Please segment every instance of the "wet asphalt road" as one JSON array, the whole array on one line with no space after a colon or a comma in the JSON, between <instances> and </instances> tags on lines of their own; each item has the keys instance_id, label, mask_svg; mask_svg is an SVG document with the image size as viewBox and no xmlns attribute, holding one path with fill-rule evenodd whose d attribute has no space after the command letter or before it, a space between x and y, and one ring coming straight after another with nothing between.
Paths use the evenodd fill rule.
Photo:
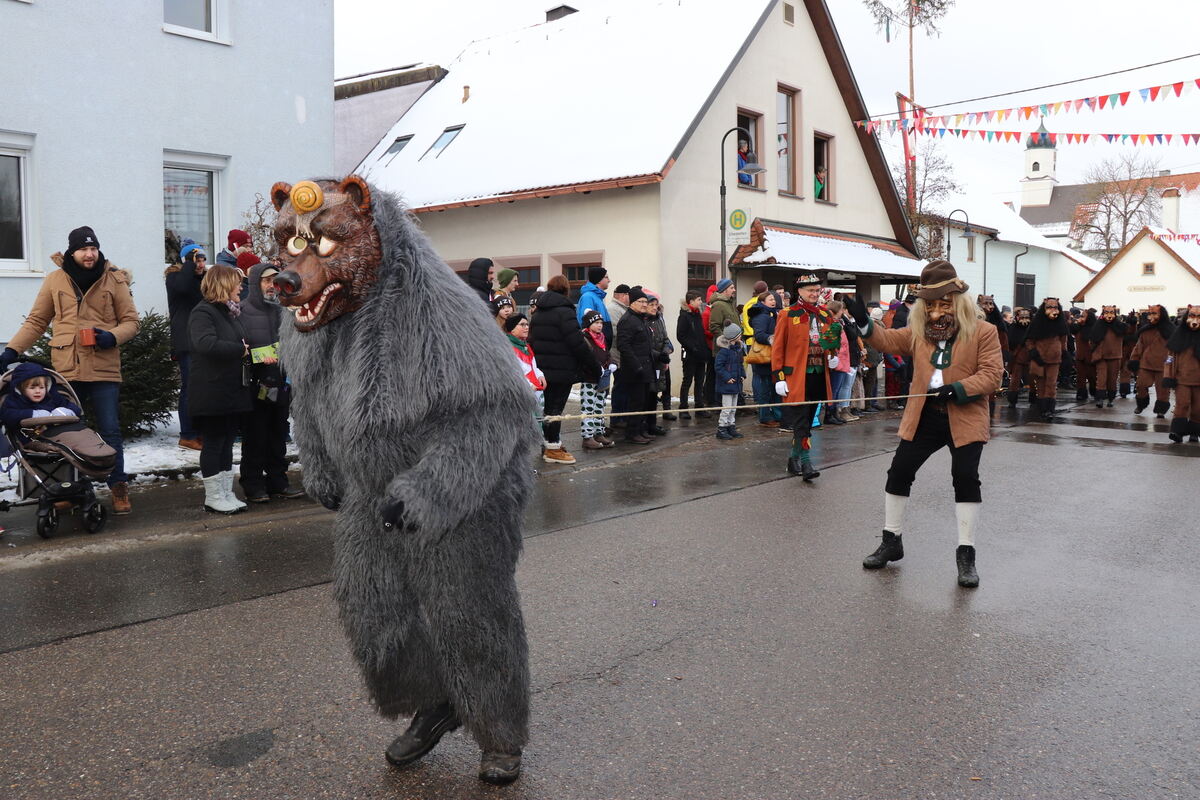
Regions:
<instances>
[{"instance_id":1,"label":"wet asphalt road","mask_svg":"<svg viewBox=\"0 0 1200 800\"><path fill-rule=\"evenodd\" d=\"M1195 654L1200 635L1193 539L1200 445L1171 446L1161 422L1132 415L1132 400L1114 409L1072 409L1062 425L1023 424L1023 415L1002 410L982 463L985 502L978 541L982 587L971 593L955 586L953 507L945 452L930 460L913 490L902 562L877 574L858 565L877 542L883 481L894 444L895 419L866 421L817 435L818 484L780 477L786 437L743 424L748 438L726 445L682 426L648 452L583 454L577 468L546 467L527 525L526 551L519 574L531 644L534 687L533 729L522 780L506 790L483 787L474 777L478 748L455 733L414 770L393 771L380 754L401 726L372 715L347 655L328 592L328 513L306 502L277 504L219 521L196 510L201 491L190 483L151 487L134 495L136 513L95 538L69 530L46 544L31 534L28 509L8 513L0 563L0 741L4 742L0 798L526 797L531 798L983 798L1200 797Z\"/></svg>"}]
</instances>

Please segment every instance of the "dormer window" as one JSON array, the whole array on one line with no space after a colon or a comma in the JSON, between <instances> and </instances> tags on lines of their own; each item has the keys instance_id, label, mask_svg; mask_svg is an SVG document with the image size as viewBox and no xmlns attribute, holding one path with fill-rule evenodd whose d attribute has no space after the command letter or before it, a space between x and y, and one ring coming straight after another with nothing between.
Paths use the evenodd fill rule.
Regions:
<instances>
[{"instance_id":1,"label":"dormer window","mask_svg":"<svg viewBox=\"0 0 1200 800\"><path fill-rule=\"evenodd\" d=\"M456 138L459 133L465 126L463 124L445 129L443 132L421 158L422 160L432 154L435 158L439 156L444 149Z\"/></svg>"},{"instance_id":2,"label":"dormer window","mask_svg":"<svg viewBox=\"0 0 1200 800\"><path fill-rule=\"evenodd\" d=\"M383 166L388 166L401 151L410 142L413 137L410 135L396 138L392 145L387 149L381 159L387 159Z\"/></svg>"}]
</instances>

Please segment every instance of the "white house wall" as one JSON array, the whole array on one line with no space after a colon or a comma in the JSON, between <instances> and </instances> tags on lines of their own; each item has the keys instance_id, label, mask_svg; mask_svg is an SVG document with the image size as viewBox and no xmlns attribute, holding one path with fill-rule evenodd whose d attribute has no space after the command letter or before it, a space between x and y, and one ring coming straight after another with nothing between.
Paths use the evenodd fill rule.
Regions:
<instances>
[{"instance_id":1,"label":"white house wall","mask_svg":"<svg viewBox=\"0 0 1200 800\"><path fill-rule=\"evenodd\" d=\"M1157 242L1147 235L1127 251L1100 279L1086 294L1085 301L1087 306L1099 308L1103 305L1117 305L1124 311L1144 308L1152 304L1161 304L1173 313L1178 308L1200 302L1200 282ZM1144 263L1155 263L1155 275L1145 277L1142 273Z\"/></svg>"},{"instance_id":2,"label":"white house wall","mask_svg":"<svg viewBox=\"0 0 1200 800\"><path fill-rule=\"evenodd\" d=\"M540 279L543 285L553 274L561 274L561 258L576 254L599 254L614 283L641 284L651 288L661 288L660 278L658 186L649 185L625 189L613 189L584 195L575 194L422 213L417 217L442 259L449 262L467 261L482 256L503 259L521 256L535 256L541 263Z\"/></svg>"},{"instance_id":3,"label":"white house wall","mask_svg":"<svg viewBox=\"0 0 1200 800\"><path fill-rule=\"evenodd\" d=\"M663 186L663 279L663 289L681 297L686 285L687 252L697 250L720 251L720 195L721 137L736 124L739 108L762 114L761 141L754 144L761 164L769 170L759 178L762 191L740 187L736 178L736 132L725 141L727 208L748 208L754 217L894 239L894 231L823 50L802 4L795 2L795 25L783 22L783 4L778 2L682 151ZM779 173L775 150L776 90L781 83L797 91L796 116L793 127L801 147L795 172L797 198L779 194ZM814 130L834 136L833 203L819 202L812 197L815 166L812 142ZM742 269L738 281L739 298L745 299L756 277Z\"/></svg>"},{"instance_id":4,"label":"white house wall","mask_svg":"<svg viewBox=\"0 0 1200 800\"><path fill-rule=\"evenodd\" d=\"M980 236L976 241L974 262L966 259L966 243L957 238L952 245L952 260L958 273L968 284L972 294L992 294L998 306L1013 307L1015 273L1030 274L1035 278L1034 293L1035 305L1047 296L1054 296L1055 291L1051 261L1060 254L1041 248L1030 247L1027 252L1014 262L1015 258L1026 249L1025 245L1000 240L987 244L987 278L984 282L984 237ZM1072 295L1058 295L1065 300Z\"/></svg>"},{"instance_id":5,"label":"white house wall","mask_svg":"<svg viewBox=\"0 0 1200 800\"><path fill-rule=\"evenodd\" d=\"M92 225L109 260L133 272L135 300L140 310L166 310L163 282L163 173L164 149L227 158L216 214L216 234L222 246L227 229L239 226L256 193L267 194L275 180L293 181L331 172L333 149L333 0L215 0L226 16L227 44L163 32L162 0L117 0L71 3L39 1L0 3L0 74L7 76L0 105L0 130L32 136L29 256L34 273L1 274L0 342L13 335L32 303L53 252L65 249L71 228Z\"/></svg>"}]
</instances>

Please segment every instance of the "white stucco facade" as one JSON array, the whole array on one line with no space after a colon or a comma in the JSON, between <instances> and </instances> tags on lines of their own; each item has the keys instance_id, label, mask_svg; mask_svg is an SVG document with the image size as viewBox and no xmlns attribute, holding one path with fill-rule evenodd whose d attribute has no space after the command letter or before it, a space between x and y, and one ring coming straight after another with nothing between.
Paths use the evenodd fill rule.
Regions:
<instances>
[{"instance_id":1,"label":"white stucco facade","mask_svg":"<svg viewBox=\"0 0 1200 800\"><path fill-rule=\"evenodd\" d=\"M133 293L139 310L166 310L162 279L164 263L164 166L171 163L214 172L213 212L216 239L210 259L223 247L226 230L242 224L242 213L253 205L255 192L266 195L274 182L330 173L333 153L333 0L263 0L254 3L208 0L215 16L212 34L165 26L162 0L112 0L104 3L0 2L0 26L5 44L0 50L0 73L6 76L0 102L0 153L19 153L24 173L24 259L0 261L0 342L18 328L51 264L49 254L65 249L69 230L84 225L92 226L109 261L134 273Z\"/></svg>"},{"instance_id":2,"label":"white stucco facade","mask_svg":"<svg viewBox=\"0 0 1200 800\"><path fill-rule=\"evenodd\" d=\"M1161 304L1172 313L1191 304L1200 303L1200 279L1196 276L1200 268L1200 258L1190 259L1191 255L1200 256L1200 246L1194 242L1162 242L1155 239L1145 230L1128 246L1120 252L1089 286L1080 292L1080 302L1090 307L1099 308L1103 305L1116 305L1123 311L1143 309L1152 304ZM1181 263L1181 259L1190 265L1191 269Z\"/></svg>"},{"instance_id":3,"label":"white stucco facade","mask_svg":"<svg viewBox=\"0 0 1200 800\"><path fill-rule=\"evenodd\" d=\"M643 285L660 293L671 316L688 287L688 262L708 262L720 278L720 176L722 136L738 123L739 112L761 115L755 148L766 171L753 189L740 187L737 178L736 134L725 139L725 162L728 208L747 208L754 218L829 229L892 240L896 234L814 27L798 5L794 25L784 21L782 4L773 4L763 23L687 139L661 182L592 191L428 211L418 208L418 219L445 260L460 272L473 257L488 256L504 267L540 265L539 280L543 285L567 263L590 262L605 265L615 284ZM796 94L792 135L796 141L795 192L781 193L776 145L776 93L781 85ZM833 197L829 203L813 198L814 155L811 144L815 132L830 137ZM747 297L756 276L754 269L734 271L741 299ZM460 82L451 63L445 82L456 86ZM402 170L395 186L403 195ZM396 131L407 132L402 120Z\"/></svg>"}]
</instances>

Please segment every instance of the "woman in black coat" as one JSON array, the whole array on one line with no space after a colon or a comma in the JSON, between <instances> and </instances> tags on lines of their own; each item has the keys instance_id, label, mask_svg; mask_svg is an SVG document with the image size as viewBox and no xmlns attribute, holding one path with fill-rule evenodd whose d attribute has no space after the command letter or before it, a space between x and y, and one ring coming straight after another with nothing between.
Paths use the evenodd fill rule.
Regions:
<instances>
[{"instance_id":1,"label":"woman in black coat","mask_svg":"<svg viewBox=\"0 0 1200 800\"><path fill-rule=\"evenodd\" d=\"M579 382L598 383L600 376L600 366L586 341L577 321L575 306L568 299L569 283L563 275L556 275L547 283L547 289L538 300L537 309L530 322L529 344L535 355L538 367L545 373L547 386L544 392L544 414L550 416L562 414L573 384ZM542 424L545 445L544 460L549 463L572 464L576 459L563 449L560 439L560 421Z\"/></svg>"},{"instance_id":2,"label":"woman in black coat","mask_svg":"<svg viewBox=\"0 0 1200 800\"><path fill-rule=\"evenodd\" d=\"M252 409L251 395L245 367L249 351L242 326L239 321L242 274L238 269L216 264L208 270L201 283L204 300L194 307L189 317L188 330L192 363L188 391L189 410L203 441L200 457L201 474L205 488L205 509L221 513L233 513L245 507L233 493L232 449L240 417Z\"/></svg>"}]
</instances>

